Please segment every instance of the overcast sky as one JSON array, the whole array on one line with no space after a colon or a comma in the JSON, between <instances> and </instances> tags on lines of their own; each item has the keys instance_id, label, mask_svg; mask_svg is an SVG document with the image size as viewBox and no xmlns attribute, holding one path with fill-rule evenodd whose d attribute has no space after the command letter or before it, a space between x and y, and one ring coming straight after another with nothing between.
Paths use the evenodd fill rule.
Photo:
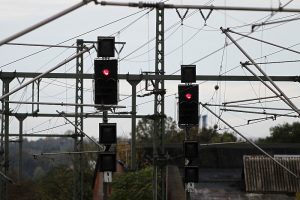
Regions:
<instances>
[{"instance_id":1,"label":"overcast sky","mask_svg":"<svg viewBox=\"0 0 300 200\"><path fill-rule=\"evenodd\" d=\"M292 13L250 12L230 11L213 11L205 23L199 11L189 10L187 17L181 24L176 10L165 10L165 68L166 74L179 74L180 64L197 64L197 75L251 75L238 64L247 60L234 45L224 46L229 42L219 28L224 27L230 27L234 31L246 34L250 34L252 24L261 22L297 18L300 14ZM64 45L74 45L77 39L82 39L87 41L96 40L97 36L115 36L117 41L126 42L124 49L119 56L119 74L138 74L145 71L154 71L154 63L155 11L145 10L135 8L102 6L91 3L12 42L43 44L56 44L65 41ZM79 2L75 0L28 0L24 1L12 0L0 0L0 40ZM3 45L0 49L0 62L1 70L5 72L44 72L75 53L75 49L54 48L15 62L17 60L44 48L36 47ZM210 82L198 81L199 87L200 101L206 103L219 104L230 101L271 96L275 95L258 82ZM251 36L284 46L299 51L299 20L283 23L259 27ZM238 42L256 62L289 61L299 60L299 54L288 51L278 51L282 49L249 39L244 38ZM75 94L74 81L62 79L43 79L41 83L40 102L58 102L73 103ZM69 129L73 130L72 126L57 118L27 118L24 122L24 133L63 133ZM250 0L236 1L232 0L212 1L200 1L170 0L166 3L183 4L212 5L270 7L277 7L290 1L272 1ZM237 128L248 137L266 137L269 133L269 128L281 123L297 121L297 118L279 117L275 120L269 120ZM288 76L299 75L299 62L289 62L287 63L261 65L262 69L269 75ZM266 117L266 115L258 115L234 112L221 112L216 106L211 109L233 126L247 124L248 120ZM166 114L177 120L177 81L166 81ZM127 107L118 111L131 111L131 98L123 99L132 94L130 86L126 81L120 81L120 105ZM153 96L138 99L138 114L153 114ZM299 83L287 82L277 83L288 97L295 97L300 96ZM109 122L118 122L118 136L129 136L131 125L128 119L118 120L110 118ZM84 129L89 135L97 137L99 119L86 119ZM31 86L11 96L11 100L18 101L31 101ZM93 60L97 57L94 50L85 55L84 72L93 74ZM93 103L92 81L84 81L84 103ZM73 107L40 106L40 113L53 113L57 110L68 112L75 112ZM208 114L208 125L212 127L216 124L222 129L227 128L219 120L208 113L204 108L200 108L200 113L204 115ZM263 107L290 108L281 101L252 104L250 106ZM32 106L11 104L12 112L32 112ZM55 72L75 73L75 60L65 65ZM11 133L18 133L18 123L15 118L11 118ZM300 1L293 1L287 7L300 9ZM15 79L11 84L11 88L17 87L22 81ZM269 112L286 114L290 111L265 110ZM85 107L85 112L95 112L95 108ZM137 86L138 90L144 88L146 82L142 82ZM298 97L291 100L299 107L300 102ZM261 108L250 111L263 112ZM215 85L219 86L219 90L215 91ZM235 39L240 37L231 33ZM182 16L186 10L180 10ZM202 11L206 17L208 11ZM143 90L141 94L148 93ZM53 129L56 125L61 127Z\"/></svg>"}]
</instances>

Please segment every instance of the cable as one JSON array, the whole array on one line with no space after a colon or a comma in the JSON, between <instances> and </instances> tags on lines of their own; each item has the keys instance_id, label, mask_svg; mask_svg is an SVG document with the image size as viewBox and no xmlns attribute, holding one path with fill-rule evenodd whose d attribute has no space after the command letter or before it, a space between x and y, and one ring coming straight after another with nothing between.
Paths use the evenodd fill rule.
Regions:
<instances>
[{"instance_id":1,"label":"cable","mask_svg":"<svg viewBox=\"0 0 300 200\"><path fill-rule=\"evenodd\" d=\"M127 25L119 31L118 32L124 31L125 30L130 27L130 26L136 22L144 16L146 15L144 14L129 24ZM44 87L39 91L41 91L49 85L56 85L60 86L60 85L52 83L55 82L53 81L60 82L55 80L57 79L54 80ZM70 69L66 71L68 71L74 67L76 66L74 65L70 68L68 68ZM71 85L72 86L68 88L71 88L73 87L75 89L74 85L75 84ZM153 10L150 10L150 11L146 13L146 14L150 12L151 11ZM58 94L54 95L57 96ZM91 54L87 55L90 56L90 55ZM62 86L65 87L65 86L66 85ZM141 11L137 12L138 13ZM86 91L88 90L87 88ZM64 90L63 92L65 92ZM62 93L58 93L60 94Z\"/></svg>"},{"instance_id":2,"label":"cable","mask_svg":"<svg viewBox=\"0 0 300 200\"><path fill-rule=\"evenodd\" d=\"M148 41L137 48L119 60L121 61L125 59L136 52L144 47L149 43L155 40L156 38L157 37L153 37L150 41L149 39ZM181 23L181 21L179 21L175 23L166 29L164 32L165 33L167 32L174 27L175 27ZM184 19L186 19L193 15L197 12L197 10L193 12Z\"/></svg>"},{"instance_id":3,"label":"cable","mask_svg":"<svg viewBox=\"0 0 300 200\"><path fill-rule=\"evenodd\" d=\"M134 62L144 62L153 61L153 59L148 58L148 60L146 61L135 61L131 60L142 56L146 54L155 49L155 47L152 48L147 50L147 51L137 55L128 59L124 59L125 61ZM178 29L179 31L180 26L176 26L178 27L166 37L165 36L165 41L166 41L173 35L177 32ZM167 32L168 31L164 32L167 33Z\"/></svg>"},{"instance_id":4,"label":"cable","mask_svg":"<svg viewBox=\"0 0 300 200\"><path fill-rule=\"evenodd\" d=\"M194 38L204 27L204 26L202 27L195 33L189 38L180 45L172 50L166 53L165 56L166 57L170 55L178 50L184 46ZM126 59L126 61L135 62L145 62L154 61L155 59L141 61L137 61L129 60ZM178 28L173 32L171 33L175 33L180 27L179 25ZM144 53L142 54L141 54L135 57L134 58L138 57L144 54L146 53ZM166 41L168 38L165 39L165 40ZM155 48L150 49L152 50ZM169 36L171 36L170 34Z\"/></svg>"},{"instance_id":5,"label":"cable","mask_svg":"<svg viewBox=\"0 0 300 200\"><path fill-rule=\"evenodd\" d=\"M110 22L104 25L98 27L86 32L80 34L68 39L63 41L56 44L54 45L60 45L69 41L75 39L84 35L88 34L97 30L113 24L135 15L148 9L144 9L142 10L141 10L132 14L126 16ZM53 47L48 47L27 55L25 56L10 62L0 66L0 69L4 67L12 64L25 59L37 54L41 53L42 52L52 48Z\"/></svg>"},{"instance_id":6,"label":"cable","mask_svg":"<svg viewBox=\"0 0 300 200\"><path fill-rule=\"evenodd\" d=\"M132 25L138 21L143 17L147 15L155 9L153 8L152 7L149 11L140 16L129 24L124 27L120 30L110 35L120 34L119 33L124 31L130 27Z\"/></svg>"},{"instance_id":7,"label":"cable","mask_svg":"<svg viewBox=\"0 0 300 200\"><path fill-rule=\"evenodd\" d=\"M277 99L275 100L270 100L260 101L263 103L267 103L281 101L281 99ZM251 105L259 103L260 102L254 102L250 103L245 103L237 104L238 105L242 105L240 106L245 105L243 106L247 105ZM288 98L291 100L292 99L300 98L300 96L296 96Z\"/></svg>"}]
</instances>

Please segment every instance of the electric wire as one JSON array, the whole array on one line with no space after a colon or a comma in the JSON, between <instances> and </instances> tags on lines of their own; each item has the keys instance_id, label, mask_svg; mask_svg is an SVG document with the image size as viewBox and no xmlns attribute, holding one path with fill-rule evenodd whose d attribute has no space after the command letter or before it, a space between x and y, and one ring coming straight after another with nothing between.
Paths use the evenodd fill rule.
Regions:
<instances>
[{"instance_id":1,"label":"electric wire","mask_svg":"<svg viewBox=\"0 0 300 200\"><path fill-rule=\"evenodd\" d=\"M127 25L119 31L118 31L119 33L128 28L144 16L146 15L144 13L143 15L136 19L134 21ZM47 83L49 84L47 85L40 90L42 90L48 86L49 85L51 85L51 83ZM53 95L51 96L56 96L65 92L61 92L55 95ZM75 67L77 65L73 65L68 71ZM76 84L74 84L70 86L70 88L72 87L76 88L73 86ZM55 78L52 82L56 81L56 80ZM150 11L146 13L146 14L150 12L151 11L153 10L150 10ZM54 83L53 85L55 85ZM89 55L90 57L90 54Z\"/></svg>"},{"instance_id":2,"label":"electric wire","mask_svg":"<svg viewBox=\"0 0 300 200\"><path fill-rule=\"evenodd\" d=\"M135 53L144 47L149 43L155 40L157 38L155 37L154 37L150 40L149 40L145 43L141 45L131 52L127 54L127 55L120 59L120 61L121 61L125 59L131 55ZM181 21L179 21L175 23L169 27L164 31L165 33L169 31L171 29L181 24ZM193 11L191 14L187 15L185 19L187 19L192 16L198 11L196 10L197 11Z\"/></svg>"},{"instance_id":3,"label":"electric wire","mask_svg":"<svg viewBox=\"0 0 300 200\"><path fill-rule=\"evenodd\" d=\"M153 59L148 58L148 60L144 61L133 61L133 59L140 57L154 50L155 48L156 47L152 47L152 48L147 50L147 51L137 55L133 57L127 58L129 59L124 59L124 61L135 62L144 62L153 61ZM172 36L179 30L180 26L176 26L178 27L166 37L165 36L165 41L169 39ZM168 31L164 32L167 33L167 32ZM149 41L148 44L150 43Z\"/></svg>"},{"instance_id":4,"label":"electric wire","mask_svg":"<svg viewBox=\"0 0 300 200\"><path fill-rule=\"evenodd\" d=\"M127 25L119 31L117 32L119 33L127 29L128 28L144 16L146 15L144 14L129 24ZM47 85L41 89L41 91L45 88L50 84L52 83L48 83L48 85ZM72 68L76 66L77 65L73 65L68 71L72 69ZM150 11L145 14L147 14L151 11L153 10L151 9ZM52 82L56 81L57 83L56 79L52 81ZM75 84L72 84L74 85L71 85L72 88ZM52 84L54 85L53 82ZM63 93L65 92L64 90ZM57 93L56 95L58 95ZM90 57L90 54L89 55Z\"/></svg>"},{"instance_id":5,"label":"electric wire","mask_svg":"<svg viewBox=\"0 0 300 200\"><path fill-rule=\"evenodd\" d=\"M140 13L148 9L144 9L139 11L138 11L134 13L130 14L126 16L110 22L106 24L100 26L86 32L80 34L68 39L63 41L56 44L54 45L60 45L77 38L95 31L105 27L111 25L115 23L123 20ZM12 64L30 57L34 55L38 54L47 50L51 49L53 47L48 47L27 55L23 57L19 58L15 60L0 66L0 69L4 67Z\"/></svg>"}]
</instances>

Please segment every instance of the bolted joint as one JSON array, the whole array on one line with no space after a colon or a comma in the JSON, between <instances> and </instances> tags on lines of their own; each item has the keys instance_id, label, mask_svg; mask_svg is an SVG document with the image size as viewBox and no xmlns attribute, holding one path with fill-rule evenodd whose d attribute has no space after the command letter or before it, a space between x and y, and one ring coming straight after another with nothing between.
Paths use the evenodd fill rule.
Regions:
<instances>
[{"instance_id":1,"label":"bolted joint","mask_svg":"<svg viewBox=\"0 0 300 200\"><path fill-rule=\"evenodd\" d=\"M241 66L244 67L251 64L249 63L251 62L247 61L245 62L240 62Z\"/></svg>"},{"instance_id":2,"label":"bolted joint","mask_svg":"<svg viewBox=\"0 0 300 200\"><path fill-rule=\"evenodd\" d=\"M164 2L158 2L156 5L157 8L161 10L164 9L165 5Z\"/></svg>"},{"instance_id":3,"label":"bolted joint","mask_svg":"<svg viewBox=\"0 0 300 200\"><path fill-rule=\"evenodd\" d=\"M294 81L295 82L300 82L300 76L295 76Z\"/></svg>"}]
</instances>

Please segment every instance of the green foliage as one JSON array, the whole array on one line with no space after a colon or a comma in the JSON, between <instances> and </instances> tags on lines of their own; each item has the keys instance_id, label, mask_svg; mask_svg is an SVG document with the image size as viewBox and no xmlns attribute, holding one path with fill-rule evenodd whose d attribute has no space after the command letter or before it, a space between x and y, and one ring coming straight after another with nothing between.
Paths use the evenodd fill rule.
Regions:
<instances>
[{"instance_id":1,"label":"green foliage","mask_svg":"<svg viewBox=\"0 0 300 200\"><path fill-rule=\"evenodd\" d=\"M150 142L153 134L154 132L154 121L146 118L141 118L143 119L139 120L137 125L136 132L136 137L137 141Z\"/></svg>"},{"instance_id":2,"label":"green foliage","mask_svg":"<svg viewBox=\"0 0 300 200\"><path fill-rule=\"evenodd\" d=\"M153 169L152 167L148 167L141 170L134 172L129 172L122 174L115 178L112 184L112 195L110 199L113 200L151 200L152 198L152 175Z\"/></svg>"},{"instance_id":3,"label":"green foliage","mask_svg":"<svg viewBox=\"0 0 300 200\"><path fill-rule=\"evenodd\" d=\"M299 143L300 139L300 123L298 122L294 122L293 124L283 123L285 124L275 126L270 128L270 134L271 136L264 138L260 138L258 141L258 142L263 143Z\"/></svg>"},{"instance_id":4,"label":"green foliage","mask_svg":"<svg viewBox=\"0 0 300 200\"><path fill-rule=\"evenodd\" d=\"M39 180L37 186L38 188L37 193L38 199L43 200L50 200L54 199L61 200L71 200L72 198L72 192L73 182L72 180L73 174L72 170L68 169L64 167L58 167L60 168L56 168L51 171L45 176Z\"/></svg>"},{"instance_id":5,"label":"green foliage","mask_svg":"<svg viewBox=\"0 0 300 200\"><path fill-rule=\"evenodd\" d=\"M54 169L38 180L37 179L36 186L36 195L38 200L71 200L73 196L74 178L74 171L71 169L64 166L59 167L55 168ZM83 182L84 188L84 199L90 199L92 195L92 170L87 169L86 167L83 175L84 179L84 184Z\"/></svg>"},{"instance_id":6,"label":"green foliage","mask_svg":"<svg viewBox=\"0 0 300 200\"><path fill-rule=\"evenodd\" d=\"M228 132L220 133L218 133L216 129L211 128L200 130L196 127L197 128L192 128L188 130L189 134L188 138L191 140L196 140L202 143L207 143L228 142L233 142L237 141L237 137L233 134ZM165 121L165 143L182 143L182 142L185 138L185 130L183 130L178 128L176 123L171 117L167 117ZM154 124L153 120L143 118L139 122L138 120L137 129L137 141L143 143L151 143L154 130Z\"/></svg>"},{"instance_id":7,"label":"green foliage","mask_svg":"<svg viewBox=\"0 0 300 200\"><path fill-rule=\"evenodd\" d=\"M9 199L28 200L49 200L47 199L65 200L72 199L73 196L74 174L73 168L74 164L74 157L69 155L45 156L40 156L36 159L31 155L43 152L50 152L73 151L74 141L73 139L59 138L52 138L48 139L41 139L34 141L23 140L23 168L24 182L18 183L18 185L9 184L8 188L9 192ZM92 195L92 185L94 169L94 166L90 165L88 161L95 161L94 155L83 155L83 170L84 199L91 199ZM10 149L12 162L10 173L10 177L17 181L18 161L18 145L11 144ZM84 141L84 148L88 150L94 150L95 146L90 142Z\"/></svg>"}]
</instances>

